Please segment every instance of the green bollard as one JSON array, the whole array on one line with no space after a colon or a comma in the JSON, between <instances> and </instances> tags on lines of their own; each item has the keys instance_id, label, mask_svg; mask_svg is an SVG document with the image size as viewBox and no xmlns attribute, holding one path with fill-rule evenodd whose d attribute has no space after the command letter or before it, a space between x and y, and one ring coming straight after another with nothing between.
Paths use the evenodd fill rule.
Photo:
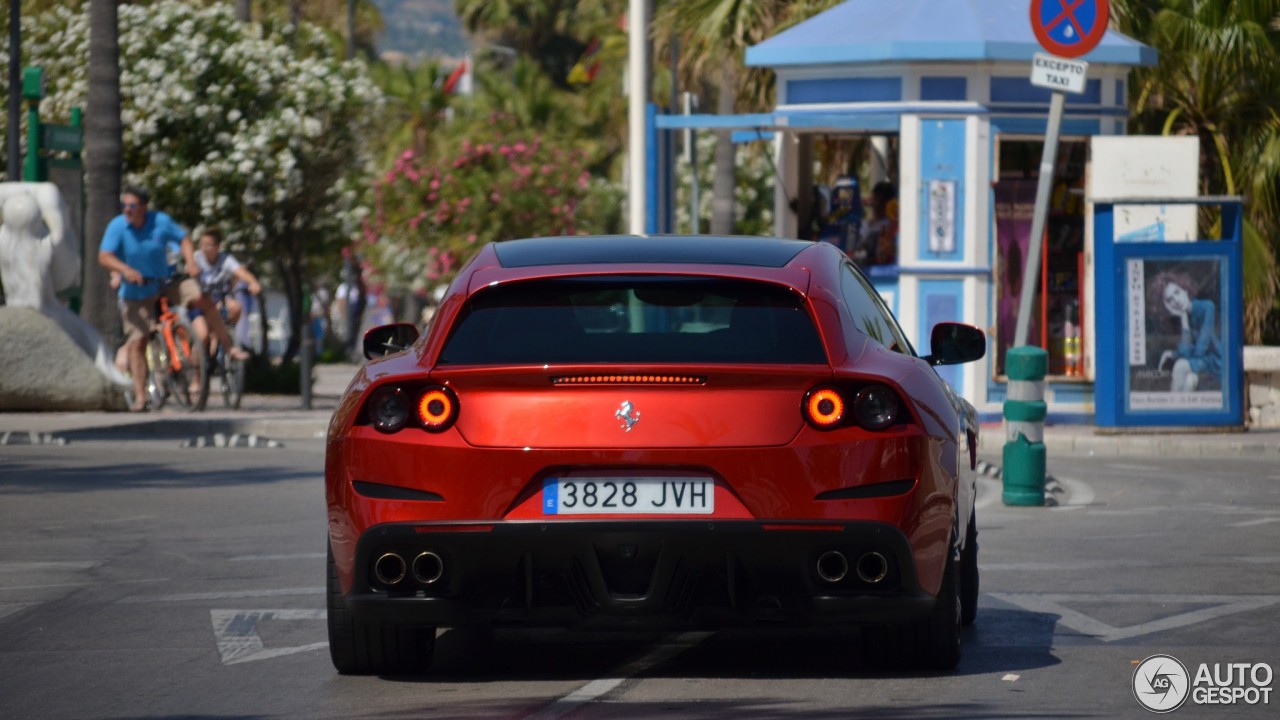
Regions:
<instances>
[{"instance_id":1,"label":"green bollard","mask_svg":"<svg viewBox=\"0 0 1280 720\"><path fill-rule=\"evenodd\" d=\"M1040 506L1044 505L1046 470L1046 450L1043 441L1043 427L1048 408L1044 400L1044 381L1048 367L1048 353L1044 349L1030 346L1011 347L1007 353L1005 365L1009 380L1007 398L1003 408L1007 437L1003 450L1003 489L1002 498L1005 505L1018 506Z\"/></svg>"}]
</instances>

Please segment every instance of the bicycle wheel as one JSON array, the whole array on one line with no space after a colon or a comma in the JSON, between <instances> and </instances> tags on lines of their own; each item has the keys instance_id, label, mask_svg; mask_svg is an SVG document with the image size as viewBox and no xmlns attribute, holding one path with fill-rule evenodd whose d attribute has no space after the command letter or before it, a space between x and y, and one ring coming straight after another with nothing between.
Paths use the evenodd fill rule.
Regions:
<instances>
[{"instance_id":1,"label":"bicycle wheel","mask_svg":"<svg viewBox=\"0 0 1280 720\"><path fill-rule=\"evenodd\" d=\"M199 411L205 408L209 386L209 359L205 347L199 342L195 332L186 317L178 315L171 329L173 340L173 355L169 366L172 370L167 383L170 392L179 405L188 411Z\"/></svg>"},{"instance_id":2,"label":"bicycle wheel","mask_svg":"<svg viewBox=\"0 0 1280 720\"><path fill-rule=\"evenodd\" d=\"M244 390L244 386L246 370L244 361L231 359L227 357L225 353L219 351L221 368L221 388L225 407L232 409L239 409Z\"/></svg>"},{"instance_id":3,"label":"bicycle wheel","mask_svg":"<svg viewBox=\"0 0 1280 720\"><path fill-rule=\"evenodd\" d=\"M145 351L147 377L146 382L146 388L149 400L153 409L158 410L164 406L169 396L167 379L169 372L169 355L163 339L159 333L153 332L149 338Z\"/></svg>"}]
</instances>

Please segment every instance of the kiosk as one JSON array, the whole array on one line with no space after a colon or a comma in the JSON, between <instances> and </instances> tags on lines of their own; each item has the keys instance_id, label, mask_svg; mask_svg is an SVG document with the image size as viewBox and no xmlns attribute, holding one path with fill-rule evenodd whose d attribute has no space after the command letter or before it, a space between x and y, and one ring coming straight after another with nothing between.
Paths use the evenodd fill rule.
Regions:
<instances>
[{"instance_id":1,"label":"kiosk","mask_svg":"<svg viewBox=\"0 0 1280 720\"><path fill-rule=\"evenodd\" d=\"M1025 3L1002 0L903 0L850 0L747 49L746 63L776 71L777 105L772 112L747 115L655 115L652 120L653 144L672 131L730 129L771 137L778 177L775 195L775 235L801 238L812 214L811 188L852 170L822 166L814 147L844 140L868 140L871 146L888 150L885 164L897 189L897 262L864 267L922 353L928 353L928 328L940 321L964 321L986 329L993 340L986 361L938 370L990 420L999 420L1007 382L1001 362L1014 330L1006 311L1022 272L1051 93L1030 83L1033 54L1042 51L1031 29ZM1037 309L1030 342L1050 351L1050 366L1046 392L1050 422L1087 422L1094 415L1093 365L1089 334L1094 304L1088 279L1087 196L1090 137L1124 134L1128 113L1128 73L1133 66L1155 64L1155 50L1109 30L1095 50L1081 58L1089 63L1086 91L1067 98ZM653 219L652 232L670 230ZM863 181L864 199L875 183Z\"/></svg>"}]
</instances>

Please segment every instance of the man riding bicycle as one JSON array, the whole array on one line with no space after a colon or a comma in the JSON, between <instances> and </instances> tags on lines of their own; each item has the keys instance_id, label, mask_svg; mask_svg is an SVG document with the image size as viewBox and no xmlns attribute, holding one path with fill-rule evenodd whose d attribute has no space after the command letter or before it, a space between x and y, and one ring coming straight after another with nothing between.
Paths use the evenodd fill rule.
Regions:
<instances>
[{"instance_id":1,"label":"man riding bicycle","mask_svg":"<svg viewBox=\"0 0 1280 720\"><path fill-rule=\"evenodd\" d=\"M104 233L98 257L101 266L122 276L119 294L123 302L123 324L130 370L134 387L134 398L130 411L141 412L147 408L145 345L153 323L157 297L163 293L171 304L199 308L204 311L214 335L229 348L229 355L236 359L246 359L247 353L233 345L226 327L210 299L202 293L197 282L189 277L169 280L168 243L177 242L180 246L188 276L199 272L188 234L166 213L148 210L149 194L140 188L130 187L122 195L122 214L111 220Z\"/></svg>"}]
</instances>

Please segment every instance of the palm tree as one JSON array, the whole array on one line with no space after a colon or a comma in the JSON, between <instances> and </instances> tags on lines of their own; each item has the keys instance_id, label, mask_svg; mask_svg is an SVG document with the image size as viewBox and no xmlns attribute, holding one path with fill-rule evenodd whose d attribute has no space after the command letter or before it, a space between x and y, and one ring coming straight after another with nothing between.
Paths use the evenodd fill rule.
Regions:
<instances>
[{"instance_id":1,"label":"palm tree","mask_svg":"<svg viewBox=\"0 0 1280 720\"><path fill-rule=\"evenodd\" d=\"M387 153L382 162L389 167L401 153L409 149L419 156L427 151L430 133L437 127L450 103L449 95L442 89L446 74L437 62L423 62L415 65L378 62L371 66L371 76L385 94L388 104L385 120L383 145Z\"/></svg>"},{"instance_id":2,"label":"palm tree","mask_svg":"<svg viewBox=\"0 0 1280 720\"><path fill-rule=\"evenodd\" d=\"M1156 0L1113 0L1110 7L1118 29L1158 50L1159 65L1134 71L1131 99L1134 131L1199 136L1202 148L1201 179L1204 194L1246 194L1246 227L1244 242L1246 340L1259 343L1265 316L1272 310L1276 294L1276 253L1280 232L1280 88L1280 0L1237 0L1160 2Z\"/></svg>"},{"instance_id":3,"label":"palm tree","mask_svg":"<svg viewBox=\"0 0 1280 720\"><path fill-rule=\"evenodd\" d=\"M679 64L684 85L694 87L712 86L716 88L716 112L726 116L739 110L764 111L771 105L773 81L772 72L745 68L744 57L746 49L791 26L837 4L840 0L680 0L666 4L655 16L655 38L660 42L673 35L678 38L681 56ZM713 213L709 230L714 234L732 234L734 225L735 152L729 131L718 131L713 182Z\"/></svg>"},{"instance_id":4,"label":"palm tree","mask_svg":"<svg viewBox=\"0 0 1280 720\"><path fill-rule=\"evenodd\" d=\"M123 149L119 68L119 26L116 0L92 0L90 7L90 27L87 114L85 122L86 208L85 214L84 285L82 292L82 314L111 346L118 346L123 339L119 311L105 273L97 262L97 249L107 225L118 212L123 164Z\"/></svg>"}]
</instances>

